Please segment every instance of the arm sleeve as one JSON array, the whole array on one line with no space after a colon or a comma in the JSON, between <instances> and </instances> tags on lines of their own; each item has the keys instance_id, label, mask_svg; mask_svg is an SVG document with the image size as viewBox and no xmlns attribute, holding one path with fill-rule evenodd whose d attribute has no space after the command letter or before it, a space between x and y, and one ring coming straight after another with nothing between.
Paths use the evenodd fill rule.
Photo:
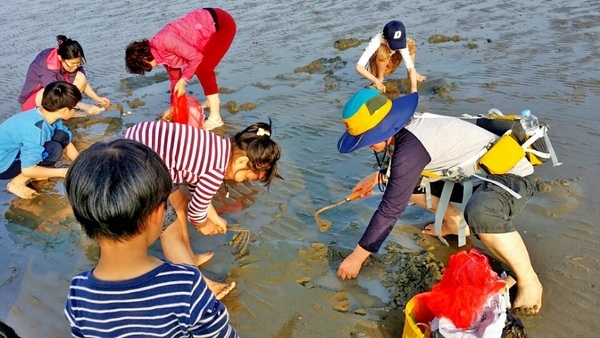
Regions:
<instances>
[{"instance_id":1,"label":"arm sleeve","mask_svg":"<svg viewBox=\"0 0 600 338\"><path fill-rule=\"evenodd\" d=\"M370 59L377 50L381 44L381 40L378 35L375 35L370 41L368 45L357 63L358 64L367 67L367 65Z\"/></svg>"},{"instance_id":2,"label":"arm sleeve","mask_svg":"<svg viewBox=\"0 0 600 338\"><path fill-rule=\"evenodd\" d=\"M401 55L404 62L405 66L407 69L414 68L414 64L410 55L408 48L404 48L400 50Z\"/></svg>"},{"instance_id":3,"label":"arm sleeve","mask_svg":"<svg viewBox=\"0 0 600 338\"><path fill-rule=\"evenodd\" d=\"M395 149L392 160L392 167L390 176L386 190L378 207L371 219L363 235L358 244L367 251L372 252L377 252L393 228L396 222L406 208L415 186L424 168L431 160L428 153L422 144L412 133L403 128L396 136L396 140Z\"/></svg>"},{"instance_id":4,"label":"arm sleeve","mask_svg":"<svg viewBox=\"0 0 600 338\"><path fill-rule=\"evenodd\" d=\"M169 76L170 82L170 88L172 92L177 81L181 78L182 74L182 70L178 68L174 68L167 65L165 65L165 68Z\"/></svg>"},{"instance_id":5,"label":"arm sleeve","mask_svg":"<svg viewBox=\"0 0 600 338\"><path fill-rule=\"evenodd\" d=\"M223 181L223 176L224 174L217 171L208 171L200 177L197 183L188 183L188 187L192 198L188 204L188 220L194 224L202 223L207 219L208 207L214 195L215 195Z\"/></svg>"},{"instance_id":6,"label":"arm sleeve","mask_svg":"<svg viewBox=\"0 0 600 338\"><path fill-rule=\"evenodd\" d=\"M36 142L24 141L21 147L20 151L21 167L24 168L28 168L32 167L36 165L43 160L42 154L45 150L43 146Z\"/></svg>"},{"instance_id":7,"label":"arm sleeve","mask_svg":"<svg viewBox=\"0 0 600 338\"><path fill-rule=\"evenodd\" d=\"M198 66L204 58L202 52L195 47L186 43L184 40L172 37L164 39L164 46L167 51L177 56L182 59L187 61L187 66L183 69L181 77L188 81L192 78Z\"/></svg>"}]
</instances>

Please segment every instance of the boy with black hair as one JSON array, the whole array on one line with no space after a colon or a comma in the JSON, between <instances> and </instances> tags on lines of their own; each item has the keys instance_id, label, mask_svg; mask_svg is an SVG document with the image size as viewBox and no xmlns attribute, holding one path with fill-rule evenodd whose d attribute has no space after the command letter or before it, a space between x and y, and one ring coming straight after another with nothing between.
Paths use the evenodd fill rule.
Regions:
<instances>
[{"instance_id":1,"label":"boy with black hair","mask_svg":"<svg viewBox=\"0 0 600 338\"><path fill-rule=\"evenodd\" d=\"M71 325L71 334L76 337L120 337L124 336L187 337L197 336L214 337L237 337L236 331L229 325L229 315L226 308L208 288L199 270L193 266L167 262L148 255L148 248L161 235L166 203L172 189L172 181L166 166L154 151L142 144L131 140L119 139L114 141L96 143L86 150L75 160L66 177L66 191L75 215L89 237L97 242L100 248L100 258L95 268L78 274L72 280L64 314Z\"/></svg>"},{"instance_id":2,"label":"boy with black hair","mask_svg":"<svg viewBox=\"0 0 600 338\"><path fill-rule=\"evenodd\" d=\"M81 100L82 96L76 86L64 81L57 81L49 84L45 89L41 106L13 116L0 124L0 179L11 179L6 186L7 190L21 198L28 199L32 198L38 193L26 185L31 180L47 179L51 177L65 177L68 168L54 168L53 165L60 160L64 152L69 159L74 160L79 153L71 141L71 133L61 122L70 119L74 114L77 103Z\"/></svg>"}]
</instances>

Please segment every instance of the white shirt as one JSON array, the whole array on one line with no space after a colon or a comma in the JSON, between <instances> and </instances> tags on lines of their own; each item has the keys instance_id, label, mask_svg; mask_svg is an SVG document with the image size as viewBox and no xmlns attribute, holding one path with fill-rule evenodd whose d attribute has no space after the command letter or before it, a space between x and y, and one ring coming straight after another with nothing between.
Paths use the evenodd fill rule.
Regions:
<instances>
[{"instance_id":1,"label":"white shirt","mask_svg":"<svg viewBox=\"0 0 600 338\"><path fill-rule=\"evenodd\" d=\"M381 44L385 44L385 40L383 37L383 32L380 32L372 38L369 43L362 55L357 63L363 66L368 70L370 70L369 60L375 53ZM403 62L407 69L415 68L410 55L409 51L406 47L399 50L393 50L392 55L397 52L401 54Z\"/></svg>"}]
</instances>

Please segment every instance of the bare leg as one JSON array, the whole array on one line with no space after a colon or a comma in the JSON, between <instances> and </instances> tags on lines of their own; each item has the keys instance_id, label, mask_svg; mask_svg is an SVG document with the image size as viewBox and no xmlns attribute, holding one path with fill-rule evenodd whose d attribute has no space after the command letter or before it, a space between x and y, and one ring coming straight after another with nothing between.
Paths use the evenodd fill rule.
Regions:
<instances>
[{"instance_id":1,"label":"bare leg","mask_svg":"<svg viewBox=\"0 0 600 338\"><path fill-rule=\"evenodd\" d=\"M415 53L411 55L411 57L412 61L415 66L414 70L416 77L418 83L425 81L427 78L427 77L420 74L416 69L416 50ZM411 78L408 72L408 71L407 72L407 77Z\"/></svg>"},{"instance_id":2,"label":"bare leg","mask_svg":"<svg viewBox=\"0 0 600 338\"><path fill-rule=\"evenodd\" d=\"M187 225L186 210L188 201L186 196L181 189L177 189L168 197L177 214L177 220L166 229L161 236L161 242L165 256L169 260L175 263L183 263L196 266L203 264L214 256L214 252L210 252L201 254L194 254L190 243ZM235 288L236 285L235 281L229 284L215 282L204 276L208 286L218 299L225 297L229 292Z\"/></svg>"},{"instance_id":3,"label":"bare leg","mask_svg":"<svg viewBox=\"0 0 600 338\"><path fill-rule=\"evenodd\" d=\"M451 235L458 235L459 224L462 216L458 209L451 203L447 207L447 208L443 218L442 231L442 236ZM423 208L427 209L426 197L425 194L413 194L411 197L411 201ZM434 224L428 224L422 231L422 233L433 236L437 236L434 230ZM435 196L431 196L432 209L428 209L435 213L439 204L439 198ZM469 236L470 232L468 225L466 231L466 235Z\"/></svg>"},{"instance_id":4,"label":"bare leg","mask_svg":"<svg viewBox=\"0 0 600 338\"><path fill-rule=\"evenodd\" d=\"M189 241L186 243L179 224L179 220L177 220L166 229L160 236L162 248L166 259L177 264L186 264L194 266L197 266L198 257L193 255L191 251ZM203 276L208 286L218 299L225 297L229 292L235 288L236 284L235 281L229 284L219 283L211 280L205 276ZM204 259L204 261L208 260L215 253L212 253L208 259Z\"/></svg>"},{"instance_id":5,"label":"bare leg","mask_svg":"<svg viewBox=\"0 0 600 338\"><path fill-rule=\"evenodd\" d=\"M36 196L37 192L33 189L27 187L27 183L29 182L31 178L27 177L22 174L20 174L14 178L6 184L7 191L14 194L20 198L26 199L30 199Z\"/></svg>"},{"instance_id":6,"label":"bare leg","mask_svg":"<svg viewBox=\"0 0 600 338\"><path fill-rule=\"evenodd\" d=\"M519 233L515 231L510 233L496 234L482 233L478 234L481 240L490 251L516 274L518 292L512 307L516 313L530 315L539 313L542 305L542 296L543 288L532 266L527 249Z\"/></svg>"}]
</instances>

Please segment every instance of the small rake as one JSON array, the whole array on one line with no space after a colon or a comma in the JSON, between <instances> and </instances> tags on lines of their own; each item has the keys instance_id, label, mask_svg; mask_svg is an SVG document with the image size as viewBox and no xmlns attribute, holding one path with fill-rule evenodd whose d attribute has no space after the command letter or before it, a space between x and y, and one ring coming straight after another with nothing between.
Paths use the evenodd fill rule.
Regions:
<instances>
[{"instance_id":1,"label":"small rake","mask_svg":"<svg viewBox=\"0 0 600 338\"><path fill-rule=\"evenodd\" d=\"M351 194L344 199L338 202L328 206L322 208L315 212L314 217L317 224L321 232L327 232L328 230L333 224L331 221L324 219L319 218L318 215L322 212L338 206L350 201L360 198L361 192L357 191Z\"/></svg>"},{"instance_id":2,"label":"small rake","mask_svg":"<svg viewBox=\"0 0 600 338\"><path fill-rule=\"evenodd\" d=\"M227 225L228 231L236 232L232 239L228 244L233 247L234 250L231 252L235 255L242 254L246 253L247 246L249 242L250 238L250 230L238 224Z\"/></svg>"}]
</instances>

